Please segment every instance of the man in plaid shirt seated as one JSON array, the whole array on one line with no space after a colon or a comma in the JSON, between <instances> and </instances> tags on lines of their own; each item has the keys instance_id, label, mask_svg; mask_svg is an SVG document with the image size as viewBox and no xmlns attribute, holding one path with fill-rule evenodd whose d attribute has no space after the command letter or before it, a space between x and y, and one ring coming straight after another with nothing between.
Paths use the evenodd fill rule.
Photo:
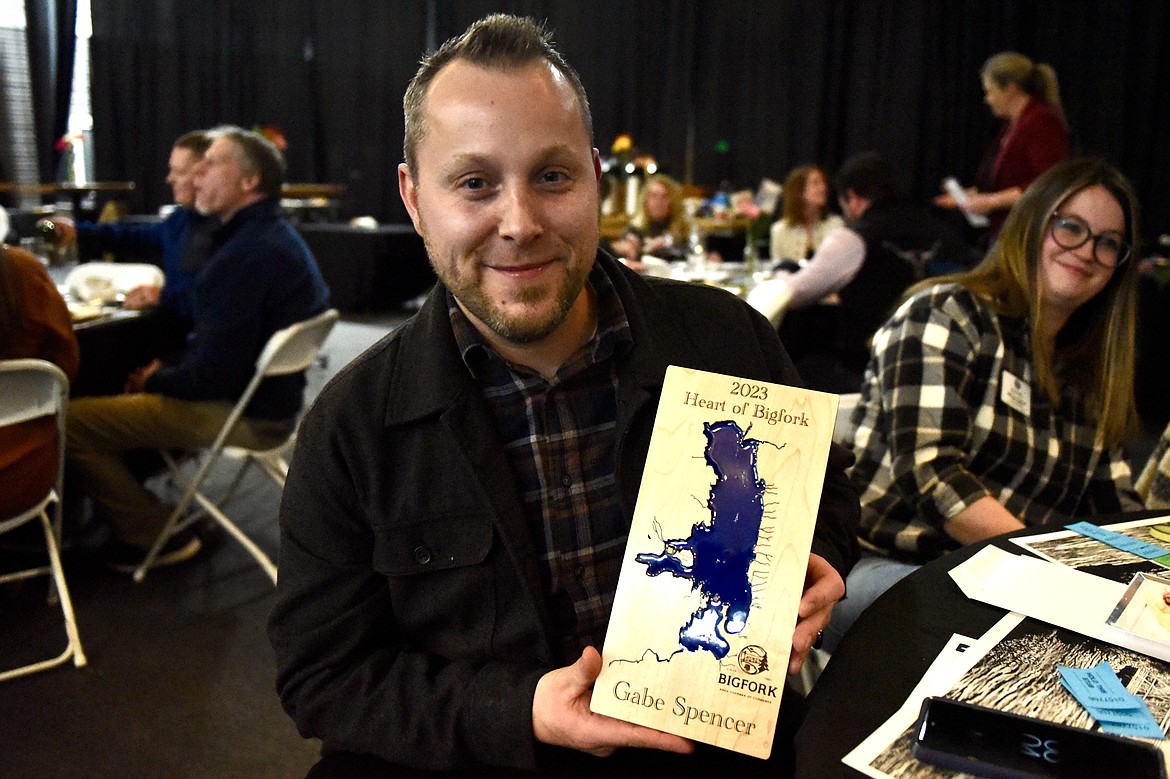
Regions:
<instances>
[{"instance_id":1,"label":"man in plaid shirt seated","mask_svg":"<svg viewBox=\"0 0 1170 779\"><path fill-rule=\"evenodd\" d=\"M282 505L281 574L270 627L282 700L303 734L322 739L325 755L312 776L586 775L718 771L735 776L782 775L777 764L791 761L791 733L777 739L773 760L765 762L590 712L589 703L627 536L666 368L673 364L787 384L800 381L769 322L733 295L700 285L643 278L598 250L599 156L593 146L587 99L577 77L532 21L494 15L426 58L406 94L406 161L399 169L400 192L440 280L417 316L348 367L320 396L302 426ZM797 671L840 596L855 547L857 496L844 474L849 453L837 446L830 456L789 668Z\"/></svg>"}]
</instances>

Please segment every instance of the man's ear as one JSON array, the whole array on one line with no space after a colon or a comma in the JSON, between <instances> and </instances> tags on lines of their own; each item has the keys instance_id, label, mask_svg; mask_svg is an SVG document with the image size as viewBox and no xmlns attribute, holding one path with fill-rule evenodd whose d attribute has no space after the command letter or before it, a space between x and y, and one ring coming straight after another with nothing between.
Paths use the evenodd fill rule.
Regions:
<instances>
[{"instance_id":1,"label":"man's ear","mask_svg":"<svg viewBox=\"0 0 1170 779\"><path fill-rule=\"evenodd\" d=\"M249 193L253 193L257 191L260 184L260 176L257 172L256 174L245 175L240 180L240 186L242 192Z\"/></svg>"},{"instance_id":2,"label":"man's ear","mask_svg":"<svg viewBox=\"0 0 1170 779\"><path fill-rule=\"evenodd\" d=\"M397 170L400 196L408 212L417 233L421 236L422 232L418 209L418 200L416 184L406 163L400 163Z\"/></svg>"}]
</instances>

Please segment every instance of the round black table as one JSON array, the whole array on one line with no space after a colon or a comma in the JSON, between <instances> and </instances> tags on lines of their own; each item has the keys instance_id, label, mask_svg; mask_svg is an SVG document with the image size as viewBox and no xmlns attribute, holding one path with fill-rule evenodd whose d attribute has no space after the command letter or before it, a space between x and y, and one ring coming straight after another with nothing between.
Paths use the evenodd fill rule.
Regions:
<instances>
[{"instance_id":1,"label":"round black table","mask_svg":"<svg viewBox=\"0 0 1170 779\"><path fill-rule=\"evenodd\" d=\"M893 586L864 611L841 642L807 700L806 716L795 740L796 777L827 779L834 777L860 777L864 775L840 762L842 757L856 747L899 708L954 633L977 639L1006 614L1005 610L968 599L949 576L949 571L991 543L1013 553L1027 553L1008 539L1015 536L1051 532L1061 528L1043 525L966 547L927 564ZM1145 511L1096 520L1101 524L1165 515L1166 511Z\"/></svg>"}]
</instances>

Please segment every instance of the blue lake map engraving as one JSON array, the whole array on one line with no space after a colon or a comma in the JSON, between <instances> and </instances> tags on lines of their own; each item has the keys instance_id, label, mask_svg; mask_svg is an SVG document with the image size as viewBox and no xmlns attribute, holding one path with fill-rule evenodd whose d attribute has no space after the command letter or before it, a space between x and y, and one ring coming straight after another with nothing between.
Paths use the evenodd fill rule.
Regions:
<instances>
[{"instance_id":1,"label":"blue lake map engraving","mask_svg":"<svg viewBox=\"0 0 1170 779\"><path fill-rule=\"evenodd\" d=\"M677 578L688 579L702 595L702 605L679 630L679 644L688 651L707 650L720 660L728 654L730 646L726 636L740 634L746 626L752 604L752 590L748 570L754 560L764 513L765 483L758 477L757 458L761 441L744 437L748 434L733 421L704 422L704 434L707 440L703 455L717 478L706 501L711 520L694 524L687 538L665 539L662 553L638 553L634 560L646 566L646 576L656 576L667 573Z\"/></svg>"}]
</instances>

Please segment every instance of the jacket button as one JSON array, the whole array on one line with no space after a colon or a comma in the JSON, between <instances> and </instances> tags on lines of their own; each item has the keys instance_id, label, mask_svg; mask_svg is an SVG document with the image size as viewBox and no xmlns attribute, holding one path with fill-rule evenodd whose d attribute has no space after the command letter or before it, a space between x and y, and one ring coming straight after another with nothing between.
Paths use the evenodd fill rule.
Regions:
<instances>
[{"instance_id":1,"label":"jacket button","mask_svg":"<svg viewBox=\"0 0 1170 779\"><path fill-rule=\"evenodd\" d=\"M426 547L420 545L413 550L413 556L417 563L421 565L426 565L431 561L432 557L430 550Z\"/></svg>"}]
</instances>

